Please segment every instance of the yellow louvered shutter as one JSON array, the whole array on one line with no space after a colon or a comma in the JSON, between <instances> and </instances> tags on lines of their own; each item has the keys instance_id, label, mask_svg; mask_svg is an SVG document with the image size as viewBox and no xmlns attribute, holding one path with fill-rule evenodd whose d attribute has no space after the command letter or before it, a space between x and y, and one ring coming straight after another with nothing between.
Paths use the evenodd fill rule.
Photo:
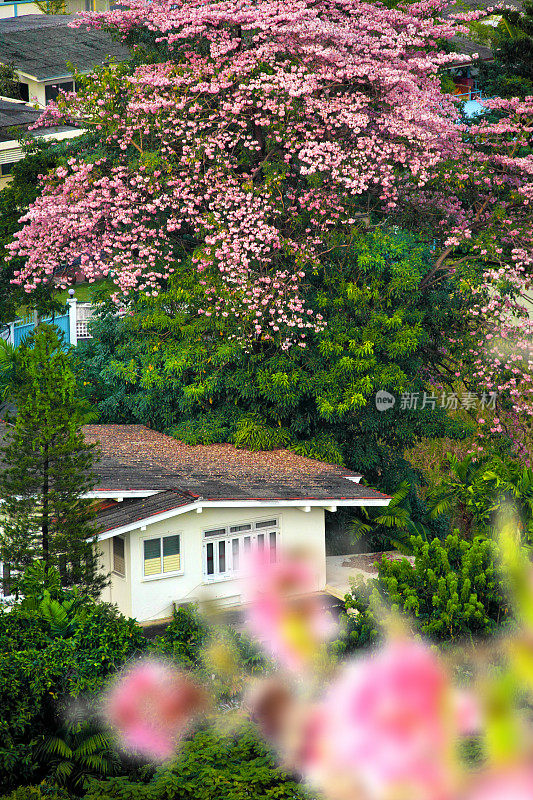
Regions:
<instances>
[{"instance_id":1,"label":"yellow louvered shutter","mask_svg":"<svg viewBox=\"0 0 533 800\"><path fill-rule=\"evenodd\" d=\"M180 570L180 539L179 535L175 535L171 536L163 537L163 572L171 572Z\"/></svg>"},{"instance_id":2,"label":"yellow louvered shutter","mask_svg":"<svg viewBox=\"0 0 533 800\"><path fill-rule=\"evenodd\" d=\"M148 576L162 573L161 572L161 540L157 539L144 540L144 575Z\"/></svg>"}]
</instances>

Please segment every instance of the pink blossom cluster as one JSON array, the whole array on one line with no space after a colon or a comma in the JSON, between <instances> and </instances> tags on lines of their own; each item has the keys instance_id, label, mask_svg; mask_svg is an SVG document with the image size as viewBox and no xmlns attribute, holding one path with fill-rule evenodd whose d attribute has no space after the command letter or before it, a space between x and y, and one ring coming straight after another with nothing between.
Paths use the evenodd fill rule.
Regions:
<instances>
[{"instance_id":1,"label":"pink blossom cluster","mask_svg":"<svg viewBox=\"0 0 533 800\"><path fill-rule=\"evenodd\" d=\"M198 312L237 320L237 337L244 341L271 340L284 347L306 346L306 336L323 328L323 321L306 306L305 279L329 248L330 231L349 236L355 225L363 196L394 208L398 198L398 174L420 185L428 181L436 165L461 147L455 107L440 91L437 70L457 57L437 51L436 42L457 32L456 22L439 17L442 2L426 0L401 11L355 0L202 2L157 0L149 4L134 0L115 11L85 17L84 24L116 28L125 36L145 27L170 48L168 62L99 72L74 96L69 94L47 108L39 124L75 121L104 138L107 156L91 164L78 159L44 177L42 194L31 207L10 251L26 261L15 279L30 292L42 281L68 281L69 266L78 258L88 280L110 275L124 296L136 290L157 293L185 257L191 260L206 290Z\"/></svg>"},{"instance_id":2,"label":"pink blossom cluster","mask_svg":"<svg viewBox=\"0 0 533 800\"><path fill-rule=\"evenodd\" d=\"M458 291L467 294L469 306L464 335L448 335L443 374L465 382L470 391L499 393L498 415L489 421L481 423L483 437L506 432L522 456L523 426L529 424L533 415L533 321L530 315L533 265L533 156L530 151L533 140L533 96L523 99L487 99L483 104L497 114L496 121L484 121L467 129L463 150L456 154L452 168L445 162L430 183L414 194L408 185L402 195L403 205L415 211L424 206L428 236L440 237L441 249L436 248L434 266L421 282L424 288L436 287L444 279L452 279Z\"/></svg>"}]
</instances>

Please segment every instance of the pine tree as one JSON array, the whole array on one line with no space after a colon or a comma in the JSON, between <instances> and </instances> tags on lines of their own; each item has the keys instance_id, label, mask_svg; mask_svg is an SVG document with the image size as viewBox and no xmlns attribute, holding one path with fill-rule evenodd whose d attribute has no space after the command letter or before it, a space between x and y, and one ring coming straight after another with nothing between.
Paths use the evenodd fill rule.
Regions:
<instances>
[{"instance_id":1,"label":"pine tree","mask_svg":"<svg viewBox=\"0 0 533 800\"><path fill-rule=\"evenodd\" d=\"M106 580L99 574L93 526L94 503L81 497L94 487L95 479L92 468L96 454L93 447L85 442L81 427L87 416L87 407L81 399L67 354L56 331L52 326L41 324L16 352L12 386L12 398L17 410L15 420L7 424L4 444L0 449L4 467L0 479L0 497L3 501L3 531L0 541L0 558L9 565L15 577L12 585L16 590L16 579L35 559L43 559L45 576L52 565L59 569L64 586L78 586L92 595L98 595Z\"/></svg>"}]
</instances>

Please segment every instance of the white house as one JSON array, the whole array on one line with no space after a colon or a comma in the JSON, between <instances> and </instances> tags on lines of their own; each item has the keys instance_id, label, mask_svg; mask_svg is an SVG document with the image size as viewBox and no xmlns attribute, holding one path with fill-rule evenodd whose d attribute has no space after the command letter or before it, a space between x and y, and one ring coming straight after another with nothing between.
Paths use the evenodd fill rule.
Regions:
<instances>
[{"instance_id":1,"label":"white house","mask_svg":"<svg viewBox=\"0 0 533 800\"><path fill-rule=\"evenodd\" d=\"M208 598L226 606L239 606L243 600L238 570L248 549L267 548L274 559L281 548L306 547L318 565L316 591L323 591L326 583L325 514L343 506L387 506L391 498L359 483L361 476L345 468L306 458L287 450L251 452L225 444L191 446L140 425L93 425L83 428L87 439L100 445L101 459L96 468L99 482L91 495L101 501L97 522L102 571L112 575L101 599L117 604L119 610L145 624L170 617L175 605Z\"/></svg>"},{"instance_id":2,"label":"white house","mask_svg":"<svg viewBox=\"0 0 533 800\"><path fill-rule=\"evenodd\" d=\"M21 17L0 19L0 64L13 66L18 78L20 98L42 108L57 97L60 89L71 92L74 88L74 79L70 63L81 73L89 73L96 67L109 62L123 61L129 57L128 49L113 40L106 31L69 27L69 23L75 19L75 15L28 14Z\"/></svg>"},{"instance_id":3,"label":"white house","mask_svg":"<svg viewBox=\"0 0 533 800\"><path fill-rule=\"evenodd\" d=\"M11 181L11 175L14 164L23 159L25 154L22 148L20 139L22 135L31 136L35 139L45 141L51 140L58 141L80 136L84 130L70 126L58 126L29 130L29 127L35 124L41 113L23 101L0 97L0 191Z\"/></svg>"},{"instance_id":4,"label":"white house","mask_svg":"<svg viewBox=\"0 0 533 800\"><path fill-rule=\"evenodd\" d=\"M44 14L43 8L31 0L0 0L0 19L40 14ZM109 10L116 5L108 0L65 0L64 6L66 13L70 14L83 11L104 12Z\"/></svg>"}]
</instances>

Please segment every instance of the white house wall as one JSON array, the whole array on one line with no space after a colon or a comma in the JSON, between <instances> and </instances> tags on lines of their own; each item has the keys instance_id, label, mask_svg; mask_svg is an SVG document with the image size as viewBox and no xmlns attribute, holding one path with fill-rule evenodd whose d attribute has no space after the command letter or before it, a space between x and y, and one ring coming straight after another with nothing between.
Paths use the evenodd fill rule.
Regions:
<instances>
[{"instance_id":1,"label":"white house wall","mask_svg":"<svg viewBox=\"0 0 533 800\"><path fill-rule=\"evenodd\" d=\"M170 617L175 603L212 599L227 605L238 605L241 601L241 587L237 579L228 578L215 582L206 581L203 574L203 530L213 528L259 520L278 519L280 548L304 547L310 552L317 567L316 591L323 590L326 582L325 569L325 532L324 509L312 508L308 513L295 508L259 508L233 509L217 508L204 510L200 515L195 510L164 521L148 525L145 531L133 531L125 536L126 579L113 575L110 587L106 589L102 599L116 603L120 611L144 623ZM184 574L164 577L143 577L143 539L180 533L181 568ZM111 539L99 543L103 551L108 544L107 557L109 565L112 543Z\"/></svg>"},{"instance_id":2,"label":"white house wall","mask_svg":"<svg viewBox=\"0 0 533 800\"><path fill-rule=\"evenodd\" d=\"M127 616L132 616L131 605L132 592L131 586L130 546L129 537L125 537L125 560L126 568L124 577L113 572L112 555L113 540L111 539L99 542L100 562L101 568L104 573L109 575L109 585L102 591L101 599L105 602L116 604L119 610Z\"/></svg>"}]
</instances>

